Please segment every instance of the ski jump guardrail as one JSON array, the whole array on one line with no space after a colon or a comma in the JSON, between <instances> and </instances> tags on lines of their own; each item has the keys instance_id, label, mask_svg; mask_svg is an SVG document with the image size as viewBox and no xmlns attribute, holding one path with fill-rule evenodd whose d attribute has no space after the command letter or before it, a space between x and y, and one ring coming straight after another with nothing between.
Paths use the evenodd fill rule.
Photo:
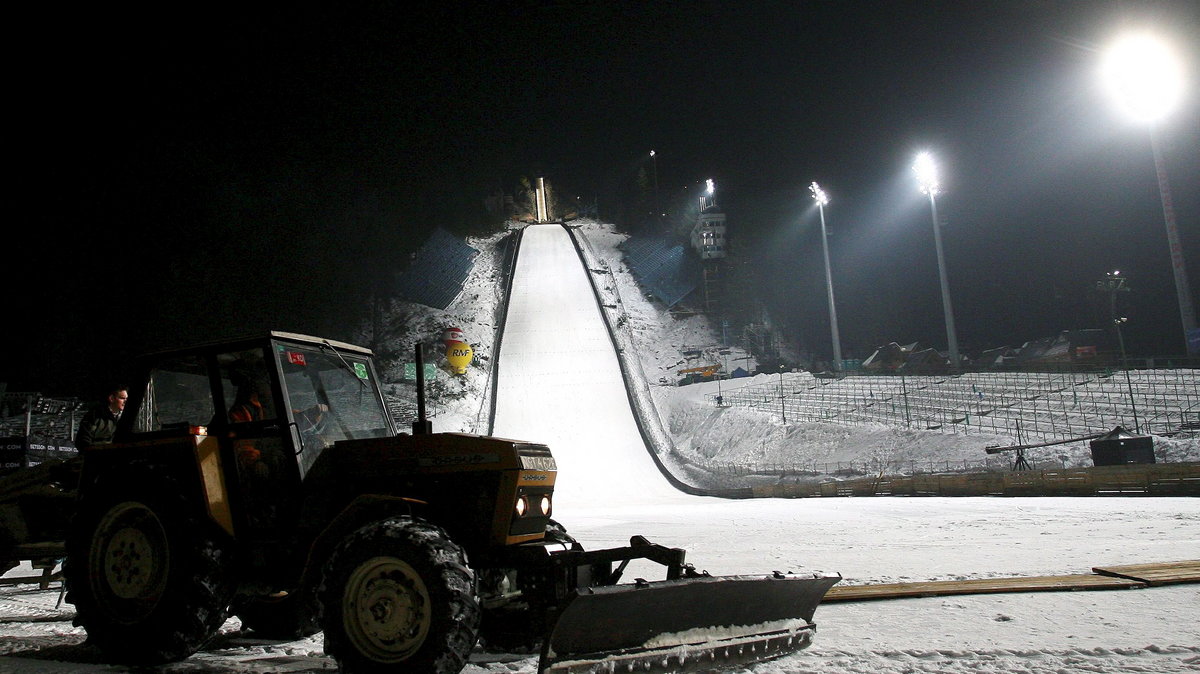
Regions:
<instances>
[{"instance_id":1,"label":"ski jump guardrail","mask_svg":"<svg viewBox=\"0 0 1200 674\"><path fill-rule=\"evenodd\" d=\"M500 362L499 355L501 349L504 329L507 323L510 297L517 256L525 230L524 226L507 239L503 269L503 289L500 300L500 308L498 312L498 327L494 333L490 373L488 429L487 434L493 436L496 413L497 392Z\"/></svg>"}]
</instances>

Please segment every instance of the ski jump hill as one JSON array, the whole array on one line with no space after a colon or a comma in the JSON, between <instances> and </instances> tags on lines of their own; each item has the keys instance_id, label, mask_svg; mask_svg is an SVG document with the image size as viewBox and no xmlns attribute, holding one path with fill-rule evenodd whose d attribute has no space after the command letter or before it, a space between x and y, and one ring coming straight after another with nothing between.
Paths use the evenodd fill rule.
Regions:
<instances>
[{"instance_id":1,"label":"ski jump hill","mask_svg":"<svg viewBox=\"0 0 1200 674\"><path fill-rule=\"evenodd\" d=\"M710 491L681 481L661 461L664 434L654 411L632 394L637 384L614 342L613 327L608 323L576 232L560 224L530 225L521 232L510 278L507 307L495 363L492 435L517 439L534 438L551 446L559 466L556 496L559 503L610 501L636 502L679 499L687 494L730 497L749 496L741 490Z\"/></svg>"}]
</instances>

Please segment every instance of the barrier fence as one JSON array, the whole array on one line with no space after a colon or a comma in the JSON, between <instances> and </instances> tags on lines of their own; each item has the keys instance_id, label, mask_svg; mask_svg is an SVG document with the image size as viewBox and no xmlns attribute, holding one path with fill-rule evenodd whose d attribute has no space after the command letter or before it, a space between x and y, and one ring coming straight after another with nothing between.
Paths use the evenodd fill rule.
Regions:
<instances>
[{"instance_id":1,"label":"barrier fence","mask_svg":"<svg viewBox=\"0 0 1200 674\"><path fill-rule=\"evenodd\" d=\"M1118 425L1139 432L1161 435L1200 431L1200 369L1170 369L1084 372L986 372L951 375L871 375L853 374L836 378L818 378L807 372L771 374L770 380L708 396L718 405L756 409L779 415L786 421L815 421L857 425L877 423L951 433L1005 435L1017 443L1064 440L1109 432Z\"/></svg>"}]
</instances>

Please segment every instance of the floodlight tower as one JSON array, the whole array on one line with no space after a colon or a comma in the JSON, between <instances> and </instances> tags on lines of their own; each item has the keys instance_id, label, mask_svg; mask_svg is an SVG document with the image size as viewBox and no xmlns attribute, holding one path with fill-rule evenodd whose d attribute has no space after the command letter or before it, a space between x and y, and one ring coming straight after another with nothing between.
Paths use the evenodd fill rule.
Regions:
<instances>
[{"instance_id":1,"label":"floodlight tower","mask_svg":"<svg viewBox=\"0 0 1200 674\"><path fill-rule=\"evenodd\" d=\"M699 208L701 212L709 208L716 206L715 197L715 184L712 178L706 180L706 188L699 198Z\"/></svg>"},{"instance_id":2,"label":"floodlight tower","mask_svg":"<svg viewBox=\"0 0 1200 674\"><path fill-rule=\"evenodd\" d=\"M1121 356L1122 369L1124 370L1133 418L1136 433L1140 433L1140 425L1138 419L1135 397L1130 375L1122 329L1122 325L1128 321L1128 317L1118 317L1116 310L1116 298L1118 292L1129 292L1130 288L1126 283L1126 277L1122 277L1119 270L1106 273L1106 279L1097 282L1096 286L1098 290L1108 292L1110 296L1110 319L1115 329Z\"/></svg>"},{"instance_id":3,"label":"floodlight tower","mask_svg":"<svg viewBox=\"0 0 1200 674\"><path fill-rule=\"evenodd\" d=\"M947 275L945 264L936 204L936 197L940 189L937 168L931 155L927 152L922 152L917 157L913 167L922 193L927 194L931 205L932 217L944 313L944 317L948 340L948 349L953 370L958 371L960 367L958 347Z\"/></svg>"},{"instance_id":4,"label":"floodlight tower","mask_svg":"<svg viewBox=\"0 0 1200 674\"><path fill-rule=\"evenodd\" d=\"M1167 44L1149 33L1137 32L1125 35L1113 43L1103 55L1101 70L1104 83L1119 107L1129 116L1148 127L1177 292L1179 308L1186 348L1189 355L1200 355L1200 331L1197 324L1163 156L1158 139L1157 126L1182 100L1185 87L1183 65Z\"/></svg>"},{"instance_id":5,"label":"floodlight tower","mask_svg":"<svg viewBox=\"0 0 1200 674\"><path fill-rule=\"evenodd\" d=\"M831 335L833 347L834 370L840 372L842 368L842 358L838 325L832 280L824 207L829 202L829 198L822 188L814 180L809 187L811 193L818 206L820 216L827 294L831 328Z\"/></svg>"}]
</instances>

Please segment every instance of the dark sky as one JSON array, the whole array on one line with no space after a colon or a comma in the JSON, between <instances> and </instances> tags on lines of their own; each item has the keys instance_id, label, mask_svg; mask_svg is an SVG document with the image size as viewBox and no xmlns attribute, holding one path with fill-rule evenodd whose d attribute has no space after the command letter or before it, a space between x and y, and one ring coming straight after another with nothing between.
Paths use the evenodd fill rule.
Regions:
<instances>
[{"instance_id":1,"label":"dark sky","mask_svg":"<svg viewBox=\"0 0 1200 674\"><path fill-rule=\"evenodd\" d=\"M128 358L146 350L257 330L284 329L347 337L380 278L433 228L494 187L542 171L565 191L605 205L652 148L665 195L714 177L735 243L756 261L772 313L817 353L830 348L818 225L806 185L818 179L834 199L826 210L844 352L860 356L884 341L915 341L946 348L928 203L916 190L909 167L917 150L932 150L945 166L944 192L938 199L960 343L964 351L1107 323L1108 305L1090 288L1105 271L1121 268L1136 291L1122 298L1130 346L1143 354L1182 352L1180 323L1148 133L1115 113L1096 85L1097 50L1125 23L1148 23L1174 39L1200 83L1200 4L1188 2L973 1L931 2L432 3L414 11L389 2L260 9L200 5L186 11L26 11L11 20L10 138L17 149L7 241L6 333L12 336L0 374L10 389L90 396L122 373ZM1200 90L1160 130L1194 296L1200 297Z\"/></svg>"}]
</instances>

